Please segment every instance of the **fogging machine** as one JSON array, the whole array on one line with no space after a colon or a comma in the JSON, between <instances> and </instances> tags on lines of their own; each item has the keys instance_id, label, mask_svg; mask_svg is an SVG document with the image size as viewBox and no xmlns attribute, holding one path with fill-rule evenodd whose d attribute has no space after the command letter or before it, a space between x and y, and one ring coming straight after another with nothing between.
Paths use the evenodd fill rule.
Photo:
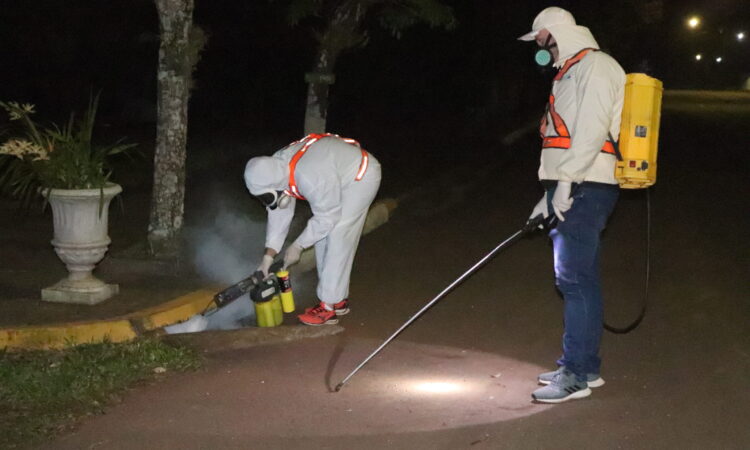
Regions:
<instances>
[{"instance_id":1,"label":"fogging machine","mask_svg":"<svg viewBox=\"0 0 750 450\"><path fill-rule=\"evenodd\" d=\"M295 311L295 305L288 271L283 270L283 262L279 261L271 265L268 276L264 276L263 272L259 270L255 272L250 276L228 287L215 295L212 302L218 308L222 308L247 293L255 306L257 324L261 327L268 327L280 325L283 320L283 312L290 313Z\"/></svg>"}]
</instances>

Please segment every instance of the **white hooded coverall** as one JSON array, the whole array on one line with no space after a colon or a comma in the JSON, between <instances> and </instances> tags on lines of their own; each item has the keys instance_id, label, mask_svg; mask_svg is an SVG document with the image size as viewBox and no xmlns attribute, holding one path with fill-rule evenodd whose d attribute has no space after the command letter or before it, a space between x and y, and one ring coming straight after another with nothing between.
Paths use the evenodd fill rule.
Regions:
<instances>
[{"instance_id":1,"label":"white hooded coverall","mask_svg":"<svg viewBox=\"0 0 750 450\"><path fill-rule=\"evenodd\" d=\"M318 298L328 304L334 304L348 297L350 276L354 258L368 210L378 191L381 179L381 165L369 152L367 169L359 181L355 180L362 164L363 157L361 149L334 135L326 135L310 145L297 163L294 172L294 178L298 191L309 203L313 215L294 243L304 249L314 245L319 281L317 289ZM247 163L244 175L246 185L251 194L257 195L268 189L281 190L290 190L290 163L293 157L304 145L305 139L288 145L270 156L253 158ZM280 252L288 233L296 205L296 200L293 196L289 205L285 208L267 209L268 219L265 246Z\"/></svg>"},{"instance_id":2,"label":"white hooded coverall","mask_svg":"<svg viewBox=\"0 0 750 450\"><path fill-rule=\"evenodd\" d=\"M620 65L611 57L604 52L591 50L579 61L571 66L560 78L554 80L551 95L554 99L554 108L565 124L571 136L569 148L544 148L541 153L541 162L538 174L540 180L555 180L579 183L586 181L617 185L615 170L616 158L614 154L602 152L602 147L610 134L614 140L618 140L624 96L625 74ZM559 57L554 66L565 68L565 63L586 48L598 50L599 46L587 27L572 25L552 25L547 28L557 42ZM558 132L549 111L545 114L546 122L542 136L556 136Z\"/></svg>"}]
</instances>

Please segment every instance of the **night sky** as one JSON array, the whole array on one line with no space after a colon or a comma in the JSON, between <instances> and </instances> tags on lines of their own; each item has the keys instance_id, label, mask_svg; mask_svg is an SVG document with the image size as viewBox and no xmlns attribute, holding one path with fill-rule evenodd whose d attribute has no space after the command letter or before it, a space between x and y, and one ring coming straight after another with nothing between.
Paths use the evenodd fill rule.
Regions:
<instances>
[{"instance_id":1,"label":"night sky","mask_svg":"<svg viewBox=\"0 0 750 450\"><path fill-rule=\"evenodd\" d=\"M663 80L666 88L739 89L750 74L750 37L741 44L734 39L736 29L750 33L750 2L740 0L686 1L655 0L498 2L493 0L451 1L459 24L454 31L433 30L423 25L407 30L399 41L373 25L368 47L342 56L336 69L337 81L332 88L328 128L356 135L403 125L418 127L425 123L446 123L468 133L484 132L496 123L510 128L538 115L548 91L550 75L538 71L533 65L533 45L514 40L529 29L536 13L546 6L557 5L570 9L580 23L591 28L601 47L619 60L627 72L644 71ZM152 0L34 0L16 1L2 0L0 99L36 103L39 118L61 120L73 109L84 107L90 91L102 90L101 120L121 128L152 127L155 108L158 20ZM301 133L306 87L302 78L313 62L314 44L306 27L290 28L285 21L284 1L197 0L194 21L209 33L210 41L196 72L197 87L190 98L191 132L220 131L252 135L275 133L295 135ZM690 13L701 14L705 23L699 32L689 32L683 24ZM692 54L723 55L723 64L695 64Z\"/></svg>"}]
</instances>

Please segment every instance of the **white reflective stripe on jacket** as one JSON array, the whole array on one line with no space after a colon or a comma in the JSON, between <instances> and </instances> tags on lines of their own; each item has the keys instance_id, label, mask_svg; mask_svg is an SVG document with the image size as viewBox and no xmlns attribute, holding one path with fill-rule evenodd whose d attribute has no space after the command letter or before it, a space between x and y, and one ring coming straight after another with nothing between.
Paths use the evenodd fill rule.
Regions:
<instances>
[{"instance_id":1,"label":"white reflective stripe on jacket","mask_svg":"<svg viewBox=\"0 0 750 450\"><path fill-rule=\"evenodd\" d=\"M590 181L611 184L618 184L613 172L617 157L600 151L609 134L618 139L624 95L625 72L613 58L601 51L590 51L577 63L571 67L560 80L553 81L552 94L555 99L555 109L565 122L571 137L570 149L546 148L541 151L541 162L538 175L540 180L558 180L574 182ZM567 56L554 64L560 66L584 48L599 48L587 28L578 26L570 27L558 26L550 29L560 49L565 49ZM546 126L546 135L555 136L555 126ZM552 117L547 117L548 124L552 124Z\"/></svg>"}]
</instances>

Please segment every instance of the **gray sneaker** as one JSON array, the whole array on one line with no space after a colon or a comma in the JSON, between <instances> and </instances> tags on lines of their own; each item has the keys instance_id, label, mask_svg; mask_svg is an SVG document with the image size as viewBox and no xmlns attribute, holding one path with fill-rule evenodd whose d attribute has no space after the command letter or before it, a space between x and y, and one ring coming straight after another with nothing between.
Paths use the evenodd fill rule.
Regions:
<instances>
[{"instance_id":1,"label":"gray sneaker","mask_svg":"<svg viewBox=\"0 0 750 450\"><path fill-rule=\"evenodd\" d=\"M565 369L565 366L560 366L557 370L543 373L538 376L538 383L542 385L546 385L550 384L555 375ZM587 381L588 387L593 388L604 386L605 382L599 374L595 374L589 373L587 376Z\"/></svg>"},{"instance_id":2,"label":"gray sneaker","mask_svg":"<svg viewBox=\"0 0 750 450\"><path fill-rule=\"evenodd\" d=\"M536 401L546 403L560 403L569 400L583 398L591 395L591 391L586 381L578 382L574 373L567 370L562 370L555 375L549 385L539 388L532 393L532 398Z\"/></svg>"}]
</instances>

